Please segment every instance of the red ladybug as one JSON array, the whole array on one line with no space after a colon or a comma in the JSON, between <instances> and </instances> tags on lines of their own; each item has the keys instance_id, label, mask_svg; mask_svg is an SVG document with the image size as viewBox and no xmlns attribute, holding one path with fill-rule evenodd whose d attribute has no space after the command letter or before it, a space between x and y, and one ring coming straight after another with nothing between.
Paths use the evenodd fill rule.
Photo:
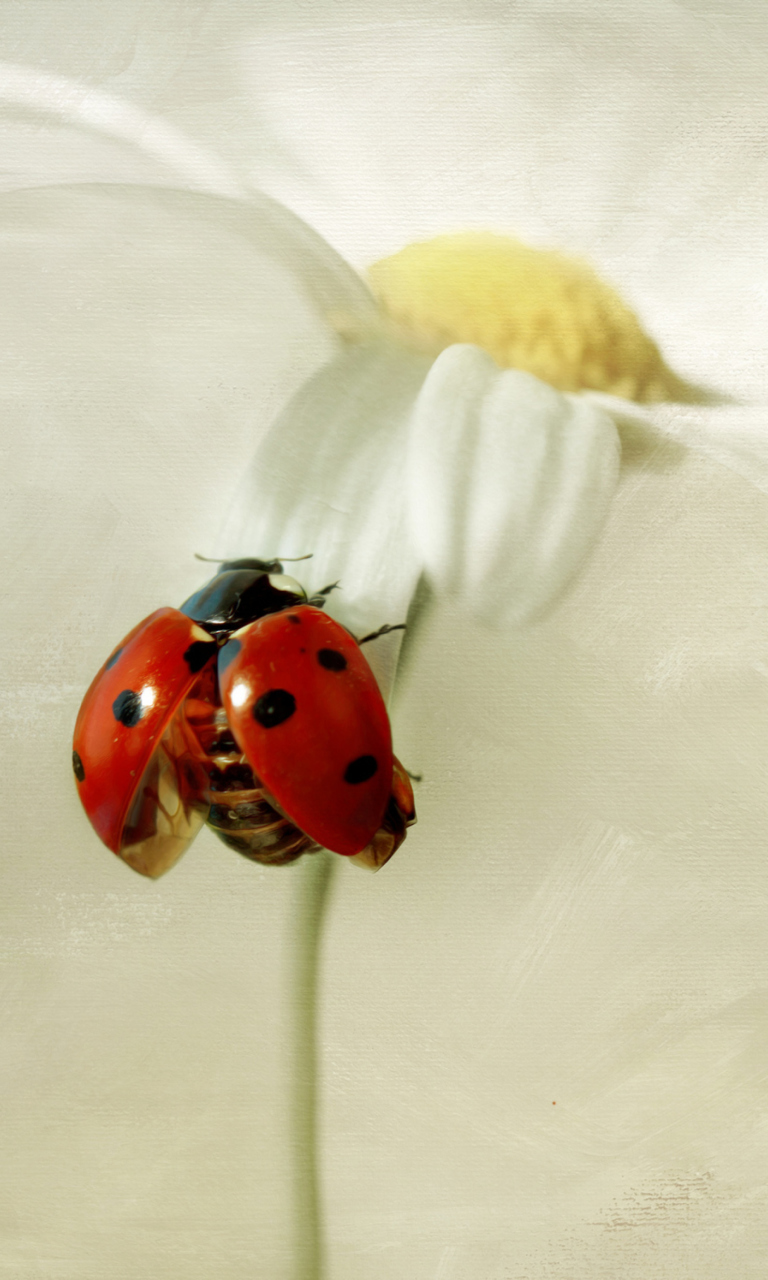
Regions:
<instances>
[{"instance_id":1,"label":"red ladybug","mask_svg":"<svg viewBox=\"0 0 768 1280\"><path fill-rule=\"evenodd\" d=\"M322 846L376 869L396 851L416 817L408 774L392 754L390 726L381 693L359 645L393 629L386 626L359 642L321 610L331 586L311 599L278 561L247 559L223 563L215 577L178 609L161 608L133 629L106 661L85 695L75 727L72 763L85 811L101 840L138 872L157 878L181 856L204 822L229 846L255 861L281 865Z\"/></svg>"}]
</instances>

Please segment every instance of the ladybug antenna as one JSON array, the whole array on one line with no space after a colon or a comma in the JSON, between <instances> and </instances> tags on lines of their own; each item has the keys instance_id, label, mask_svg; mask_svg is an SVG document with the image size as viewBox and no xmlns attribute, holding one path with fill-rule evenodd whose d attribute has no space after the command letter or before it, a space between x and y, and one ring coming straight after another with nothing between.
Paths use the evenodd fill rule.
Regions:
<instances>
[{"instance_id":1,"label":"ladybug antenna","mask_svg":"<svg viewBox=\"0 0 768 1280\"><path fill-rule=\"evenodd\" d=\"M194 552L194 558L201 562L221 564L226 563L234 557L208 557ZM288 563L302 561L312 558L313 553L309 553L299 557L287 558L280 555L272 558L282 563Z\"/></svg>"}]
</instances>

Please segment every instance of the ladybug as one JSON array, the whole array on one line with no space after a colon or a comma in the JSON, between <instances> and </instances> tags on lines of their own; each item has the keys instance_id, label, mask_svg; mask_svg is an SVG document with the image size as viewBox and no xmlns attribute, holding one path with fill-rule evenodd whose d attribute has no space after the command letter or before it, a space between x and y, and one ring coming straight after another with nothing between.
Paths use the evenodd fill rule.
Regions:
<instances>
[{"instance_id":1,"label":"ladybug","mask_svg":"<svg viewBox=\"0 0 768 1280\"><path fill-rule=\"evenodd\" d=\"M156 878L175 864L205 822L232 849L260 863L282 865L323 847L376 870L396 851L416 817L409 776L392 752L390 727L384 701L360 646L398 627L383 626L360 641L322 610L333 584L310 598L298 582L284 574L282 562L250 558L221 563L218 573L179 608L160 608L135 627L109 656L85 695L75 726L72 761L80 798L93 827L105 845L141 874Z\"/></svg>"}]
</instances>

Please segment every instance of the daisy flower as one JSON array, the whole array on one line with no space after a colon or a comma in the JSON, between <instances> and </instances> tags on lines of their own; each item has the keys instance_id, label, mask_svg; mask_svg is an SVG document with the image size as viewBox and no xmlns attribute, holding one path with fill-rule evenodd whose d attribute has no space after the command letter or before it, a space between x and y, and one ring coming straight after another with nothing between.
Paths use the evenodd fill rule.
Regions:
<instances>
[{"instance_id":1,"label":"daisy flower","mask_svg":"<svg viewBox=\"0 0 768 1280\"><path fill-rule=\"evenodd\" d=\"M764 859L766 537L764 112L766 36L751 7L579 5L565 16L536 0L514 8L371 9L354 0L343 11L297 7L271 15L222 2L178 23L118 6L108 17L84 5L55 31L9 12L4 182L5 423L13 480L3 511L9 532L5 739L9 752L4 946L22 995L10 1004L5 1096L14 1100L8 1264L67 1254L80 1277L164 1269L192 1280L244 1266L277 1276L318 1266L318 1230L291 1235L291 1204L307 1226L318 1199L297 1172L283 1119L311 1115L294 1067L322 1046L322 1159L329 1275L370 1280L395 1273L644 1277L661 1256L670 1272L748 1270L762 1240L761 1055L767 889ZM201 843L157 892L86 843L62 743L105 646L160 603L181 601L200 583L191 554L313 554L309 587L341 577L332 611L352 627L411 621L391 713L398 752L420 773L419 825L385 874L337 876L324 936L321 1031L286 1014L279 990L312 997L316 953L295 948L294 924L316 939L323 902L318 861L277 875ZM393 265L407 248L471 231L585 262L629 309L629 365L610 347L526 346L526 332L494 328L497 307L436 318L393 291ZM400 645L396 632L376 649L377 677L389 695ZM43 108L18 67L57 81ZM50 181L111 185L32 192ZM589 365L611 376L570 378Z\"/></svg>"}]
</instances>

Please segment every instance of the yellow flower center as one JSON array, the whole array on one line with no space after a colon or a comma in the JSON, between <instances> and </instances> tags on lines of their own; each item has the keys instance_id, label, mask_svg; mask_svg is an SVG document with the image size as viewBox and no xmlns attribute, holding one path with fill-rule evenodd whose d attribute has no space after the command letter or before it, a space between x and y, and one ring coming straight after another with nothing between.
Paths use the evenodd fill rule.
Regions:
<instances>
[{"instance_id":1,"label":"yellow flower center","mask_svg":"<svg viewBox=\"0 0 768 1280\"><path fill-rule=\"evenodd\" d=\"M487 233L460 233L414 244L374 264L369 271L370 283L384 311L410 343L435 353L454 343L472 343L485 349L501 367L526 370L563 391L596 390L643 402L683 398L685 385L667 368L655 343L643 330L632 310L587 264L555 251L534 249L508 237Z\"/></svg>"}]
</instances>

